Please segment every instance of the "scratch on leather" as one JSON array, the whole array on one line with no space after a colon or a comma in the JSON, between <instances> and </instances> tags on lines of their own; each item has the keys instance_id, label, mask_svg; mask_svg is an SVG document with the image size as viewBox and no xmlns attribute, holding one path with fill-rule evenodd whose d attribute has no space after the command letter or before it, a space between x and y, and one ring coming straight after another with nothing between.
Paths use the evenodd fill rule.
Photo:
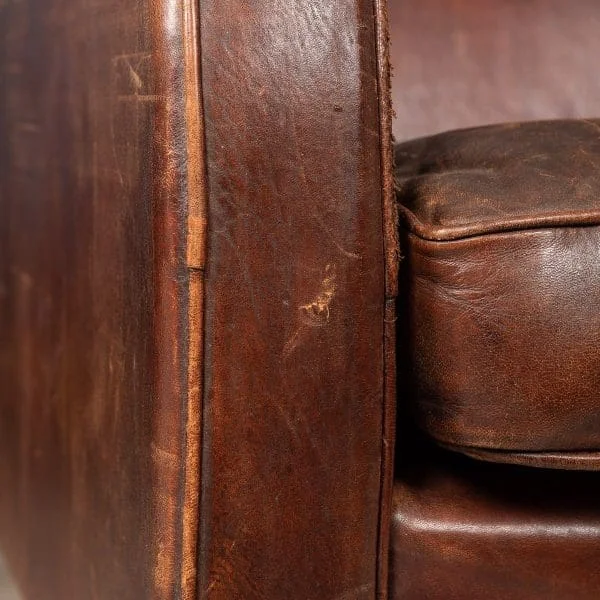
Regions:
<instances>
[{"instance_id":1,"label":"scratch on leather","mask_svg":"<svg viewBox=\"0 0 600 600\"><path fill-rule=\"evenodd\" d=\"M324 277L321 283L319 292L316 298L311 302L299 306L299 316L300 324L292 336L286 343L283 350L283 356L286 357L290 355L299 344L307 328L322 327L329 323L331 306L336 294L336 274L335 265L327 264L325 268Z\"/></svg>"},{"instance_id":2,"label":"scratch on leather","mask_svg":"<svg viewBox=\"0 0 600 600\"><path fill-rule=\"evenodd\" d=\"M169 463L169 466L176 465L177 463L178 457L176 453L168 449L160 447L156 443L152 442L151 447L152 456L156 461Z\"/></svg>"},{"instance_id":3,"label":"scratch on leather","mask_svg":"<svg viewBox=\"0 0 600 600\"><path fill-rule=\"evenodd\" d=\"M325 270L325 276L321 284L321 289L319 294L313 302L300 306L300 310L306 325L313 326L323 326L329 321L330 315L330 306L336 293L336 281L335 266L328 264Z\"/></svg>"}]
</instances>

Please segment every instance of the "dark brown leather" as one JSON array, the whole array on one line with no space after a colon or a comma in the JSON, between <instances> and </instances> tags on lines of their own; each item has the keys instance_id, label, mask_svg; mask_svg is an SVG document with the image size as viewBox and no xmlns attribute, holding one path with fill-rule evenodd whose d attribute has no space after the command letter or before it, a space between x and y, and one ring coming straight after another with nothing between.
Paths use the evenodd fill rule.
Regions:
<instances>
[{"instance_id":1,"label":"dark brown leather","mask_svg":"<svg viewBox=\"0 0 600 600\"><path fill-rule=\"evenodd\" d=\"M483 457L486 451L500 451L492 459L542 464L548 451L548 465L598 468L600 443L600 293L597 283L600 278L600 128L598 121L559 121L504 125L452 132L400 145L396 150L396 171L404 255L401 283L404 287L403 328L412 407L420 425L442 443Z\"/></svg>"},{"instance_id":2,"label":"dark brown leather","mask_svg":"<svg viewBox=\"0 0 600 600\"><path fill-rule=\"evenodd\" d=\"M458 128L510 121L578 117L597 117L600 113L600 78L596 77L597 57L600 53L598 0L438 0L391 0L390 7L392 64L394 68L393 95L395 112L394 135L402 141Z\"/></svg>"},{"instance_id":3,"label":"dark brown leather","mask_svg":"<svg viewBox=\"0 0 600 600\"><path fill-rule=\"evenodd\" d=\"M222 0L23 0L0 3L0 544L27 600L131 600L384 598L391 489L391 452L393 447L395 235L387 54L384 3L380 0L352 0L340 3Z\"/></svg>"},{"instance_id":4,"label":"dark brown leather","mask_svg":"<svg viewBox=\"0 0 600 600\"><path fill-rule=\"evenodd\" d=\"M395 487L392 525L390 598L397 600L469 600L486 598L492 600L597 600L600 584L600 483L596 473L564 472L503 465L483 464L458 455L443 456L440 452L426 462L414 460L411 468L405 471Z\"/></svg>"}]
</instances>

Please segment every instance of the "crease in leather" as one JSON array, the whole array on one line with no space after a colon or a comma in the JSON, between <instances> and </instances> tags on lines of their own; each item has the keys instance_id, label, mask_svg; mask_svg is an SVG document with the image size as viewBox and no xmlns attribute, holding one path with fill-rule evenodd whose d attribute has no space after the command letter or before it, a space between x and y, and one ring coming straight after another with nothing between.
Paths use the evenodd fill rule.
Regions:
<instances>
[{"instance_id":1,"label":"crease in leather","mask_svg":"<svg viewBox=\"0 0 600 600\"><path fill-rule=\"evenodd\" d=\"M474 459L481 461L545 468L552 468L566 470L600 471L600 450L580 451L556 451L550 450L542 452L536 451L526 451L516 452L512 451L450 444L438 441L439 446L454 452L459 452Z\"/></svg>"}]
</instances>

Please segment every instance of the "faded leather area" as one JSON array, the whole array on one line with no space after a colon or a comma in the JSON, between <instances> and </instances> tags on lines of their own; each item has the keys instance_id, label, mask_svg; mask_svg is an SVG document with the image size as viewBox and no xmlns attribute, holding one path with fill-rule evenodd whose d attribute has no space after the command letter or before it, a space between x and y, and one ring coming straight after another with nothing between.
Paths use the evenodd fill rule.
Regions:
<instances>
[{"instance_id":1,"label":"faded leather area","mask_svg":"<svg viewBox=\"0 0 600 600\"><path fill-rule=\"evenodd\" d=\"M409 389L410 408L420 426L438 441L485 459L562 468L596 469L595 451L600 447L600 416L598 396L600 381L600 227L584 225L598 201L593 195L592 160L571 161L572 176L567 163L570 156L587 156L599 142L593 141L590 122L556 122L553 134L549 122L504 128L492 127L455 133L401 146L397 154L421 156L422 164L399 161L398 172L407 181L408 168L419 174L413 187L401 184L397 194L405 215L409 211L428 223L426 231L405 220L401 232L404 259L401 265L400 335L405 339L401 368ZM508 172L524 172L528 167L516 167L517 155L523 162L526 150L542 154L545 147L555 160L532 156L531 162L550 161L546 172L530 170L528 180L510 181ZM472 172L461 170L467 165L484 165L497 175L477 181ZM448 237L478 231L476 236L446 241L423 239L423 234L441 237L440 223ZM482 201L472 182L487 190L487 203ZM555 148L562 149L566 162L560 164ZM575 132L580 132L584 147L574 141ZM523 147L513 133L523 131ZM550 216L565 226L551 226ZM495 146L489 134L499 133ZM535 228L523 229L525 223L535 224ZM544 203L541 198L543 189L548 191ZM535 145L535 131L542 131Z\"/></svg>"},{"instance_id":2,"label":"faded leather area","mask_svg":"<svg viewBox=\"0 0 600 600\"><path fill-rule=\"evenodd\" d=\"M185 568L191 562L182 549L184 531L197 529L184 492L185 445L195 436L182 434L188 424L186 365L189 331L186 324L187 278L184 229L187 206L184 179L188 161L183 80L183 6L175 0L38 1L0 2L0 428L0 545L24 598L47 600L89 599L148 600L189 599L194 590Z\"/></svg>"},{"instance_id":3,"label":"faded leather area","mask_svg":"<svg viewBox=\"0 0 600 600\"><path fill-rule=\"evenodd\" d=\"M448 240L494 232L552 226L568 226L600 223L600 120L562 120L504 124L453 131L401 144L396 147L396 185L401 198L400 213L405 226L422 238L434 240Z\"/></svg>"}]
</instances>

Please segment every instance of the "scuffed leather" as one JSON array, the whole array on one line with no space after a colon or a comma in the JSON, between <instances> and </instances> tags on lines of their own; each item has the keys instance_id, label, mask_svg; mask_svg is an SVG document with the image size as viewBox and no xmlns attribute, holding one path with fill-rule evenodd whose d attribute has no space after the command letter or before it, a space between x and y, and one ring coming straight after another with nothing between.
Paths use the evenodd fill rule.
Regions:
<instances>
[{"instance_id":1,"label":"scuffed leather","mask_svg":"<svg viewBox=\"0 0 600 600\"><path fill-rule=\"evenodd\" d=\"M351 0L340 3L227 0L0 0L0 542L27 600L188 600L373 599L383 597L391 489L391 449L393 445L393 268L391 139L383 0ZM391 237L386 259L383 230Z\"/></svg>"},{"instance_id":2,"label":"scuffed leather","mask_svg":"<svg viewBox=\"0 0 600 600\"><path fill-rule=\"evenodd\" d=\"M51 0L0 1L0 490L0 545L24 598L44 600L118 599L123 600L168 600L181 595L182 560L184 391L181 375L188 332L184 331L185 279L181 218L186 201L180 178L186 159L183 130L182 47L182 6L178 0Z\"/></svg>"},{"instance_id":3,"label":"scuffed leather","mask_svg":"<svg viewBox=\"0 0 600 600\"><path fill-rule=\"evenodd\" d=\"M350 599L373 600L385 593L376 578L384 576L377 556L387 524L382 522L390 459L382 438L389 418L384 408L384 364L390 360L384 353L385 270L383 240L382 155L375 4L370 0L350 0L343 3L224 0L201 3L203 97L205 101L209 208L206 325L206 391L204 400L199 597L208 600Z\"/></svg>"},{"instance_id":4,"label":"scuffed leather","mask_svg":"<svg viewBox=\"0 0 600 600\"><path fill-rule=\"evenodd\" d=\"M544 452L550 452L548 465L598 469L594 451L600 448L600 230L600 131L597 121L556 121L485 127L449 133L401 145L396 149L398 198L402 217L403 260L401 278L405 293L401 321L407 347L404 366L411 391L410 402L419 424L438 441L481 457L484 450L500 451L493 459L544 465ZM568 453L586 450L586 461Z\"/></svg>"}]
</instances>

